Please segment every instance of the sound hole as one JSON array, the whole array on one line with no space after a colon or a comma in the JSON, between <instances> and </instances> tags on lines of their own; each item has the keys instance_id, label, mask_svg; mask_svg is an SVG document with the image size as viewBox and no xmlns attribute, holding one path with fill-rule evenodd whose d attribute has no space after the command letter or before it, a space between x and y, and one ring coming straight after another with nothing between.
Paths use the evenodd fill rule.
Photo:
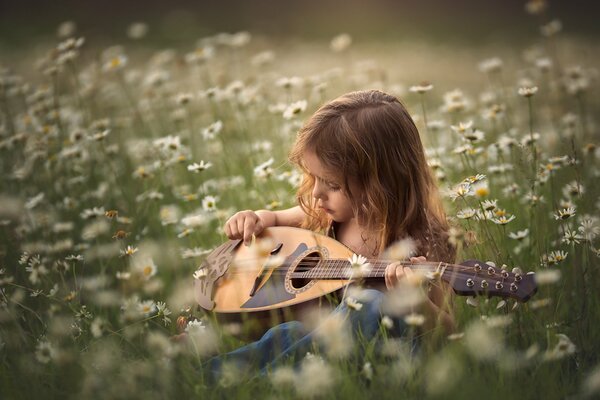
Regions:
<instances>
[{"instance_id":1,"label":"sound hole","mask_svg":"<svg viewBox=\"0 0 600 400\"><path fill-rule=\"evenodd\" d=\"M311 276L311 272L313 268L317 265L320 260L322 256L319 252L315 251L308 254L300 261L294 270L293 276L290 281L292 288L296 289L300 289L309 284L313 280L310 278L317 278L317 276Z\"/></svg>"}]
</instances>

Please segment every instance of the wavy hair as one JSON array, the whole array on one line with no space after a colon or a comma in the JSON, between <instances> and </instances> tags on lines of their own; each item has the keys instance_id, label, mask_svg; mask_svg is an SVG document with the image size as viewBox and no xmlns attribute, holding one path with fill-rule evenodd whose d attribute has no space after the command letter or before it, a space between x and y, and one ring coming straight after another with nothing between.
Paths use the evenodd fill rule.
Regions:
<instances>
[{"instance_id":1,"label":"wavy hair","mask_svg":"<svg viewBox=\"0 0 600 400\"><path fill-rule=\"evenodd\" d=\"M359 224L376 237L379 253L397 240L410 236L418 242L417 255L424 255L430 260L454 262L455 249L448 241L449 227L434 177L427 163L419 133L408 111L396 97L377 90L351 92L341 96L319 108L298 133L288 158L304 172L303 179L297 193L298 202L306 214L303 227L317 231L327 229L332 222L325 212L319 209L312 195L314 180L302 163L305 151L313 151L325 167L338 172L343 182L343 189L350 200ZM350 179L355 187L355 192L351 191Z\"/></svg>"}]
</instances>

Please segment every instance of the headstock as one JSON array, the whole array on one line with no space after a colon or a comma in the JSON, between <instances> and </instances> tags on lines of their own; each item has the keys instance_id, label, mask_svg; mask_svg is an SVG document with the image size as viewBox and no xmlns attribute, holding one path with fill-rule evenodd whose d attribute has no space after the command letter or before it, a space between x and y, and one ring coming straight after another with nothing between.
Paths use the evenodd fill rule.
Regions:
<instances>
[{"instance_id":1,"label":"headstock","mask_svg":"<svg viewBox=\"0 0 600 400\"><path fill-rule=\"evenodd\" d=\"M537 285L533 273L529 273L525 274L515 268L511 271L505 270L478 260L468 260L456 266L461 266L464 268L455 268L450 274L448 281L456 293L460 295L471 296L477 295L496 296L507 298L513 298L521 302L526 302L537 292Z\"/></svg>"}]
</instances>

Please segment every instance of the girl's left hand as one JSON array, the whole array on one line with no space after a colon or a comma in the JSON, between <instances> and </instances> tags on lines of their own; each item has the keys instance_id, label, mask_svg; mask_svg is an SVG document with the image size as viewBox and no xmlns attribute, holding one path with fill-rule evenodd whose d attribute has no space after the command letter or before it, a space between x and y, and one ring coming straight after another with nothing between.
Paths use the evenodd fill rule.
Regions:
<instances>
[{"instance_id":1,"label":"girl's left hand","mask_svg":"<svg viewBox=\"0 0 600 400\"><path fill-rule=\"evenodd\" d=\"M407 266L403 266L401 262L395 262L388 265L385 270L385 283L387 288L390 289L394 288L401 280L413 277L415 273ZM412 262L419 262L426 261L426 259L423 255L418 257L411 257L410 260Z\"/></svg>"}]
</instances>

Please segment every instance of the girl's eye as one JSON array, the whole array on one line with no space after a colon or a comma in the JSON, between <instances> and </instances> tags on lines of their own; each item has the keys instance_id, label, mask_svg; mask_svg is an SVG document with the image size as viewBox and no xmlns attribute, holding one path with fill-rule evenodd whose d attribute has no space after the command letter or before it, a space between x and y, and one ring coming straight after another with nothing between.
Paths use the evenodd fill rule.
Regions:
<instances>
[{"instance_id":1,"label":"girl's eye","mask_svg":"<svg viewBox=\"0 0 600 400\"><path fill-rule=\"evenodd\" d=\"M327 185L330 190L335 192L340 190L341 188L340 186L333 184L329 184Z\"/></svg>"}]
</instances>

